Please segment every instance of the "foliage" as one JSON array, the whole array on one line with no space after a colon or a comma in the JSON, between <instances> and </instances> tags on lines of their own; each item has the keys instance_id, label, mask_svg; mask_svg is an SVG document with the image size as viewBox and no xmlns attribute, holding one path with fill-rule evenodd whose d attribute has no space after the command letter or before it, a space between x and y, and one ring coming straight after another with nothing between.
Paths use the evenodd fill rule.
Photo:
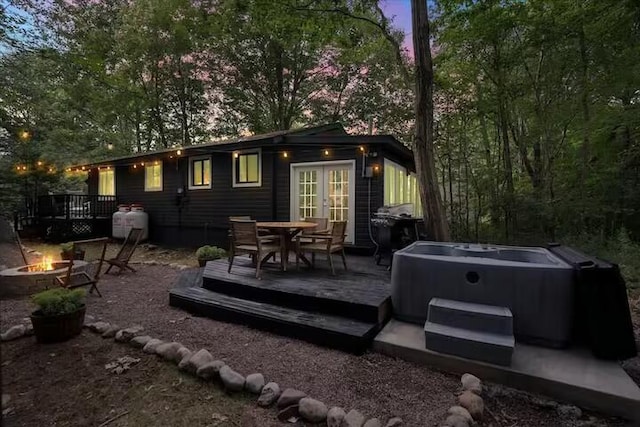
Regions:
<instances>
[{"instance_id":1,"label":"foliage","mask_svg":"<svg viewBox=\"0 0 640 427\"><path fill-rule=\"evenodd\" d=\"M75 289L71 290L64 288L56 288L37 293L31 297L32 301L37 305L39 311L46 316L52 316L65 314L74 312L81 308L84 304L84 299L87 292L83 289Z\"/></svg>"},{"instance_id":2,"label":"foliage","mask_svg":"<svg viewBox=\"0 0 640 427\"><path fill-rule=\"evenodd\" d=\"M60 244L61 251L65 252L69 252L73 250L73 246L74 246L73 242L66 242Z\"/></svg>"},{"instance_id":3,"label":"foliage","mask_svg":"<svg viewBox=\"0 0 640 427\"><path fill-rule=\"evenodd\" d=\"M206 245L201 247L196 250L196 255L198 259L203 260L214 260L222 258L226 256L226 250L213 246Z\"/></svg>"}]
</instances>

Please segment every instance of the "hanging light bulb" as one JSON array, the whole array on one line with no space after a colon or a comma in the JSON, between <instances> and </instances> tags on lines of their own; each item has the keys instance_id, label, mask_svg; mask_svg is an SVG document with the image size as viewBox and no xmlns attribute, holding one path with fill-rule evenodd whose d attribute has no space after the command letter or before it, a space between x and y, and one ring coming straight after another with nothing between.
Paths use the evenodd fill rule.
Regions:
<instances>
[{"instance_id":1,"label":"hanging light bulb","mask_svg":"<svg viewBox=\"0 0 640 427\"><path fill-rule=\"evenodd\" d=\"M287 158L288 157L288 153L287 152L283 152L282 154L284 158Z\"/></svg>"},{"instance_id":2,"label":"hanging light bulb","mask_svg":"<svg viewBox=\"0 0 640 427\"><path fill-rule=\"evenodd\" d=\"M38 166L42 166L43 164L43 162L42 161L38 161L37 164Z\"/></svg>"},{"instance_id":3,"label":"hanging light bulb","mask_svg":"<svg viewBox=\"0 0 640 427\"><path fill-rule=\"evenodd\" d=\"M134 164L133 167L135 170L137 168L137 164Z\"/></svg>"},{"instance_id":4,"label":"hanging light bulb","mask_svg":"<svg viewBox=\"0 0 640 427\"><path fill-rule=\"evenodd\" d=\"M17 165L19 166L16 166L16 168L18 171L21 170L21 166Z\"/></svg>"},{"instance_id":5,"label":"hanging light bulb","mask_svg":"<svg viewBox=\"0 0 640 427\"><path fill-rule=\"evenodd\" d=\"M234 152L233 156L235 157L233 158L238 158L239 156L240 155L236 152Z\"/></svg>"},{"instance_id":6,"label":"hanging light bulb","mask_svg":"<svg viewBox=\"0 0 640 427\"><path fill-rule=\"evenodd\" d=\"M25 171L27 170L27 167L26 166L22 166L22 170Z\"/></svg>"},{"instance_id":7,"label":"hanging light bulb","mask_svg":"<svg viewBox=\"0 0 640 427\"><path fill-rule=\"evenodd\" d=\"M53 172L53 168L51 166L49 169L49 173L52 173Z\"/></svg>"},{"instance_id":8,"label":"hanging light bulb","mask_svg":"<svg viewBox=\"0 0 640 427\"><path fill-rule=\"evenodd\" d=\"M114 147L113 143L108 143L107 145L107 149L110 150L112 150Z\"/></svg>"},{"instance_id":9,"label":"hanging light bulb","mask_svg":"<svg viewBox=\"0 0 640 427\"><path fill-rule=\"evenodd\" d=\"M362 146L360 146L359 149L362 153L363 152L365 151L365 148Z\"/></svg>"},{"instance_id":10,"label":"hanging light bulb","mask_svg":"<svg viewBox=\"0 0 640 427\"><path fill-rule=\"evenodd\" d=\"M180 149L178 149L176 153L179 157L182 153L182 150Z\"/></svg>"},{"instance_id":11,"label":"hanging light bulb","mask_svg":"<svg viewBox=\"0 0 640 427\"><path fill-rule=\"evenodd\" d=\"M143 162L140 163L142 167L143 166L146 164Z\"/></svg>"},{"instance_id":12,"label":"hanging light bulb","mask_svg":"<svg viewBox=\"0 0 640 427\"><path fill-rule=\"evenodd\" d=\"M85 166L82 166L81 169L83 172L85 170Z\"/></svg>"},{"instance_id":13,"label":"hanging light bulb","mask_svg":"<svg viewBox=\"0 0 640 427\"><path fill-rule=\"evenodd\" d=\"M325 149L324 151L324 155L327 156L329 155L329 150Z\"/></svg>"}]
</instances>

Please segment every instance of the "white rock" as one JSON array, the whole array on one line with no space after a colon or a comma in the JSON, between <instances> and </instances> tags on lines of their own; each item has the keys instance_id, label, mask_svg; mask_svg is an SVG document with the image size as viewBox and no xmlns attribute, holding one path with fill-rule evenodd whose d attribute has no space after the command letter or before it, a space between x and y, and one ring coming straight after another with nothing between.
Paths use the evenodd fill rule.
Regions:
<instances>
[{"instance_id":1,"label":"white rock","mask_svg":"<svg viewBox=\"0 0 640 427\"><path fill-rule=\"evenodd\" d=\"M474 420L468 410L461 406L451 406L448 411L448 415L453 415L460 416L464 418L468 421L469 424L472 424Z\"/></svg>"},{"instance_id":2,"label":"white rock","mask_svg":"<svg viewBox=\"0 0 640 427\"><path fill-rule=\"evenodd\" d=\"M298 402L299 407L298 409L301 416L306 420L311 422L316 423L323 421L327 418L328 409L326 405L322 402L315 399L308 397L303 398Z\"/></svg>"},{"instance_id":3,"label":"white rock","mask_svg":"<svg viewBox=\"0 0 640 427\"><path fill-rule=\"evenodd\" d=\"M116 334L121 328L117 325L114 324L109 326L109 327L106 331L101 334L102 338L114 338Z\"/></svg>"},{"instance_id":4,"label":"white rock","mask_svg":"<svg viewBox=\"0 0 640 427\"><path fill-rule=\"evenodd\" d=\"M327 427L341 427L342 422L346 415L346 412L340 407L332 407L327 414Z\"/></svg>"},{"instance_id":5,"label":"white rock","mask_svg":"<svg viewBox=\"0 0 640 427\"><path fill-rule=\"evenodd\" d=\"M230 366L225 365L219 369L219 375L225 387L229 391L240 391L244 388L245 382L245 378L240 374L229 367Z\"/></svg>"},{"instance_id":6,"label":"white rock","mask_svg":"<svg viewBox=\"0 0 640 427\"><path fill-rule=\"evenodd\" d=\"M574 405L559 405L556 409L558 415L562 418L570 419L575 418L580 418L582 415L582 410Z\"/></svg>"},{"instance_id":7,"label":"white rock","mask_svg":"<svg viewBox=\"0 0 640 427\"><path fill-rule=\"evenodd\" d=\"M358 411L352 408L346 415L342 421L341 427L362 427L365 421L364 416Z\"/></svg>"},{"instance_id":8,"label":"white rock","mask_svg":"<svg viewBox=\"0 0 640 427\"><path fill-rule=\"evenodd\" d=\"M282 393L278 399L277 404L277 408L284 408L293 405L297 404L303 398L307 396L304 392L291 388L286 388Z\"/></svg>"},{"instance_id":9,"label":"white rock","mask_svg":"<svg viewBox=\"0 0 640 427\"><path fill-rule=\"evenodd\" d=\"M6 408L11 400L11 396L9 394L3 393L2 392L1 399L1 407L2 409Z\"/></svg>"},{"instance_id":10,"label":"white rock","mask_svg":"<svg viewBox=\"0 0 640 427\"><path fill-rule=\"evenodd\" d=\"M114 337L115 341L120 342L128 342L145 329L141 325L136 325L131 327L118 331Z\"/></svg>"},{"instance_id":11,"label":"white rock","mask_svg":"<svg viewBox=\"0 0 640 427\"><path fill-rule=\"evenodd\" d=\"M187 351L183 351L178 353L182 355L182 358L178 364L178 368L181 370L185 370L188 363L193 353L187 349Z\"/></svg>"},{"instance_id":12,"label":"white rock","mask_svg":"<svg viewBox=\"0 0 640 427\"><path fill-rule=\"evenodd\" d=\"M156 349L159 345L163 343L160 339L156 339L154 338L150 340L144 345L143 350L145 353L154 354Z\"/></svg>"},{"instance_id":13,"label":"white rock","mask_svg":"<svg viewBox=\"0 0 640 427\"><path fill-rule=\"evenodd\" d=\"M219 376L219 371L222 367L226 365L222 360L214 360L214 361L207 363L196 370L196 374L197 376L206 380L213 379Z\"/></svg>"},{"instance_id":14,"label":"white rock","mask_svg":"<svg viewBox=\"0 0 640 427\"><path fill-rule=\"evenodd\" d=\"M16 325L11 327L5 332L0 335L0 341L8 341L16 339L21 337L25 335L26 329L25 325L19 324L21 325Z\"/></svg>"},{"instance_id":15,"label":"white rock","mask_svg":"<svg viewBox=\"0 0 640 427\"><path fill-rule=\"evenodd\" d=\"M342 427L362 427L364 423L364 417L361 413L354 409L351 409L345 416L340 425Z\"/></svg>"},{"instance_id":16,"label":"white rock","mask_svg":"<svg viewBox=\"0 0 640 427\"><path fill-rule=\"evenodd\" d=\"M263 407L267 407L271 405L279 398L280 394L280 389L278 384L274 382L268 382L262 389L260 396L257 401L258 405Z\"/></svg>"},{"instance_id":17,"label":"white rock","mask_svg":"<svg viewBox=\"0 0 640 427\"><path fill-rule=\"evenodd\" d=\"M461 378L461 383L464 390L467 390L479 395L482 393L482 385L481 380L477 377L468 373L464 373Z\"/></svg>"},{"instance_id":18,"label":"white rock","mask_svg":"<svg viewBox=\"0 0 640 427\"><path fill-rule=\"evenodd\" d=\"M265 380L263 374L259 373L255 373L247 376L246 379L245 386L248 391L254 394L260 394L265 384Z\"/></svg>"},{"instance_id":19,"label":"white rock","mask_svg":"<svg viewBox=\"0 0 640 427\"><path fill-rule=\"evenodd\" d=\"M181 343L175 342L171 342L169 343L164 343L157 346L155 351L157 355L168 361L172 361L176 362L182 360L178 353L178 351L183 347Z\"/></svg>"},{"instance_id":20,"label":"white rock","mask_svg":"<svg viewBox=\"0 0 640 427\"><path fill-rule=\"evenodd\" d=\"M179 359L175 358L178 359L175 361L179 362L187 355L191 354L192 353L189 349L185 347L181 347L177 352Z\"/></svg>"},{"instance_id":21,"label":"white rock","mask_svg":"<svg viewBox=\"0 0 640 427\"><path fill-rule=\"evenodd\" d=\"M129 343L134 347L138 348L142 348L153 338L149 336L137 336L132 339Z\"/></svg>"},{"instance_id":22,"label":"white rock","mask_svg":"<svg viewBox=\"0 0 640 427\"><path fill-rule=\"evenodd\" d=\"M193 353L186 363L180 368L192 374L196 374L198 368L214 360L213 356L205 349L201 349L194 353ZM179 363L182 364L182 361Z\"/></svg>"},{"instance_id":23,"label":"white rock","mask_svg":"<svg viewBox=\"0 0 640 427\"><path fill-rule=\"evenodd\" d=\"M476 394L470 391L465 391L459 396L459 400L460 406L464 407L476 421L482 418L484 410L484 403L482 398Z\"/></svg>"},{"instance_id":24,"label":"white rock","mask_svg":"<svg viewBox=\"0 0 640 427\"><path fill-rule=\"evenodd\" d=\"M378 418L372 418L365 422L364 426L362 427L381 427L381 423Z\"/></svg>"},{"instance_id":25,"label":"white rock","mask_svg":"<svg viewBox=\"0 0 640 427\"><path fill-rule=\"evenodd\" d=\"M457 415L450 415L446 418L445 423L445 425L449 427L469 427L469 423L468 420L461 416Z\"/></svg>"},{"instance_id":26,"label":"white rock","mask_svg":"<svg viewBox=\"0 0 640 427\"><path fill-rule=\"evenodd\" d=\"M108 322L99 321L90 325L89 328L90 330L99 334L102 334L108 330L110 326Z\"/></svg>"},{"instance_id":27,"label":"white rock","mask_svg":"<svg viewBox=\"0 0 640 427\"><path fill-rule=\"evenodd\" d=\"M403 420L399 417L396 417L392 418L387 422L386 427L401 427L403 424Z\"/></svg>"},{"instance_id":28,"label":"white rock","mask_svg":"<svg viewBox=\"0 0 640 427\"><path fill-rule=\"evenodd\" d=\"M25 326L25 336L30 336L34 334L33 324L30 323Z\"/></svg>"}]
</instances>

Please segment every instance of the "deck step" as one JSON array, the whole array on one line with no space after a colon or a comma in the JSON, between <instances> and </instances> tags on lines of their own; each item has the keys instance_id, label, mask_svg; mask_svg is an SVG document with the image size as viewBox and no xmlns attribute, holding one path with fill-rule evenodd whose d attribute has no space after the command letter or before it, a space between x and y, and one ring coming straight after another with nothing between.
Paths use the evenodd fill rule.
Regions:
<instances>
[{"instance_id":1,"label":"deck step","mask_svg":"<svg viewBox=\"0 0 640 427\"><path fill-rule=\"evenodd\" d=\"M283 272L270 265L264 273L261 280L255 278L255 269L248 258L237 257L230 273L228 271L228 260L209 261L203 271L202 287L214 292L239 298L291 308L296 310L320 312L341 317L346 317L356 320L381 324L386 322L391 314L391 303L388 283L378 281L373 284L371 276L357 271L337 271L337 277L327 276L327 271L308 269Z\"/></svg>"},{"instance_id":2,"label":"deck step","mask_svg":"<svg viewBox=\"0 0 640 427\"><path fill-rule=\"evenodd\" d=\"M429 322L464 329L495 334L513 335L513 317L509 308L489 305L479 304L439 298L434 298L429 302L427 318Z\"/></svg>"},{"instance_id":3,"label":"deck step","mask_svg":"<svg viewBox=\"0 0 640 427\"><path fill-rule=\"evenodd\" d=\"M510 366L515 343L514 335L508 335L498 334L476 331L444 325L427 321L424 326L425 342L425 347L430 350L438 352L505 366Z\"/></svg>"},{"instance_id":4,"label":"deck step","mask_svg":"<svg viewBox=\"0 0 640 427\"><path fill-rule=\"evenodd\" d=\"M178 284L175 288L170 291L170 305L184 309L196 314L220 320L244 324L259 329L270 331L281 335L285 335L322 345L358 354L363 352L369 346L380 328L379 324L375 322L365 322L339 316L297 309L261 302L244 299L208 290L198 286L184 286L185 280L181 280L183 285Z\"/></svg>"}]
</instances>

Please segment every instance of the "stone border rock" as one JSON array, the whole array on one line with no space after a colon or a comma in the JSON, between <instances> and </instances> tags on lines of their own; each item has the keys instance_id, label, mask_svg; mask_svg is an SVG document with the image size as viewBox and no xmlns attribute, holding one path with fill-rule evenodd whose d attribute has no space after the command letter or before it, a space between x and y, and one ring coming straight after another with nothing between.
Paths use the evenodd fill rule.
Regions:
<instances>
[{"instance_id":1,"label":"stone border rock","mask_svg":"<svg viewBox=\"0 0 640 427\"><path fill-rule=\"evenodd\" d=\"M266 408L275 405L279 410L278 419L285 421L303 419L311 423L327 422L328 427L382 427L381 421L377 418L368 419L357 410L351 409L347 414L342 408L336 407L329 409L325 403L308 396L304 392L290 388L281 392L278 384L274 382L265 383L265 376L261 373L252 373L246 377L235 371L222 360L215 360L214 356L206 349L192 351L177 342L166 342L148 335L143 335L144 327L137 325L124 328L119 328L106 322L97 321L84 323L89 330L105 338L105 333L116 342L127 344L149 354L154 354L177 365L179 369L207 381L218 381L228 393L240 392L244 391L257 396L256 405ZM387 420L386 427L398 427L403 425L402 418L394 417ZM92 316L86 316L92 320Z\"/></svg>"}]
</instances>

